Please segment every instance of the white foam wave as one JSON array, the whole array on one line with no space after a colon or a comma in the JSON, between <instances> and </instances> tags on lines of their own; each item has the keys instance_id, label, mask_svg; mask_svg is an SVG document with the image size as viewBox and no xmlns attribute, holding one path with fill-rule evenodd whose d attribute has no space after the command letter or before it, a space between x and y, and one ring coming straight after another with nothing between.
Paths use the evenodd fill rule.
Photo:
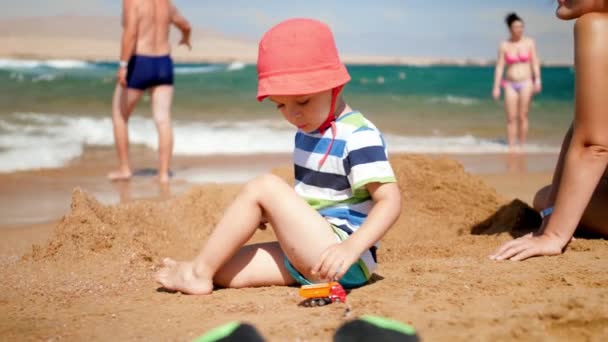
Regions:
<instances>
[{"instance_id":1,"label":"white foam wave","mask_svg":"<svg viewBox=\"0 0 608 342\"><path fill-rule=\"evenodd\" d=\"M60 167L82 154L84 145L113 146L114 142L111 118L33 113L15 113L0 118L0 172L9 172L19 170ZM173 125L175 139L174 150L175 155L237 155L263 153L290 153L293 148L294 130L287 123L277 120L261 120L242 122L223 122L185 121L174 120ZM469 135L454 137L426 137L387 135L386 137L390 152L485 154L484 153L507 153L507 146L501 142L478 138ZM153 121L150 117L133 116L129 123L130 143L143 145L153 149L157 149L157 132ZM558 152L558 147L532 144L525 147L528 152Z\"/></svg>"},{"instance_id":2,"label":"white foam wave","mask_svg":"<svg viewBox=\"0 0 608 342\"><path fill-rule=\"evenodd\" d=\"M226 70L229 71L236 71L244 69L246 66L246 64L241 62L233 62L228 65L227 64Z\"/></svg>"},{"instance_id":3,"label":"white foam wave","mask_svg":"<svg viewBox=\"0 0 608 342\"><path fill-rule=\"evenodd\" d=\"M201 74L214 72L222 70L221 66L216 65L196 66L182 66L176 65L174 71L177 74Z\"/></svg>"},{"instance_id":4,"label":"white foam wave","mask_svg":"<svg viewBox=\"0 0 608 342\"><path fill-rule=\"evenodd\" d=\"M386 135L387 143L391 152L421 153L434 154L497 154L509 152L507 144L501 141L478 138L471 135L457 136L436 136L432 137L412 136L404 136ZM559 152L559 148L554 146L539 144L527 144L523 147L527 153L555 153Z\"/></svg>"},{"instance_id":5,"label":"white foam wave","mask_svg":"<svg viewBox=\"0 0 608 342\"><path fill-rule=\"evenodd\" d=\"M93 64L84 61L74 60L40 60L12 59L0 58L0 69L29 69L45 67L49 68L58 69L76 69L89 68L93 66Z\"/></svg>"},{"instance_id":6,"label":"white foam wave","mask_svg":"<svg viewBox=\"0 0 608 342\"><path fill-rule=\"evenodd\" d=\"M479 102L477 99L471 98L452 95L448 95L441 97L434 97L430 99L431 104L432 103L443 103L460 105L469 106L475 104Z\"/></svg>"}]
</instances>

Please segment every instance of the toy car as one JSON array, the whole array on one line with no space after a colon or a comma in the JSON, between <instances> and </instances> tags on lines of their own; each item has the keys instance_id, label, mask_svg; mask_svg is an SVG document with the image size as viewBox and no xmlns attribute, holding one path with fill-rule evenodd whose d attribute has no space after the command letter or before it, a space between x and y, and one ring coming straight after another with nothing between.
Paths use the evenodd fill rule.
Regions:
<instances>
[{"instance_id":1,"label":"toy car","mask_svg":"<svg viewBox=\"0 0 608 342\"><path fill-rule=\"evenodd\" d=\"M329 283L323 283L301 286L299 293L301 297L306 298L300 305L309 306L321 306L336 302L346 303L346 293L342 286L337 282L331 282Z\"/></svg>"}]
</instances>

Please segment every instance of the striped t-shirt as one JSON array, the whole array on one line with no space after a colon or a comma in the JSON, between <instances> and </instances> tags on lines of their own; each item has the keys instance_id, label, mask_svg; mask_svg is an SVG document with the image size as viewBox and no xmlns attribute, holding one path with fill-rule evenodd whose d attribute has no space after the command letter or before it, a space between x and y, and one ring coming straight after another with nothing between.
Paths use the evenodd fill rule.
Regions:
<instances>
[{"instance_id":1,"label":"striped t-shirt","mask_svg":"<svg viewBox=\"0 0 608 342\"><path fill-rule=\"evenodd\" d=\"M387 183L396 182L393 170L388 160L386 146L379 130L358 111L341 115L336 121L336 136L328 156L320 168L319 162L327 152L332 139L332 132L329 128L322 134L318 131L309 133L299 130L295 137L294 163L295 175L295 191L333 225L349 235L356 231L366 218L373 204L372 199L365 185L374 182ZM376 267L376 243L370 250L361 255L362 267L368 276Z\"/></svg>"}]
</instances>

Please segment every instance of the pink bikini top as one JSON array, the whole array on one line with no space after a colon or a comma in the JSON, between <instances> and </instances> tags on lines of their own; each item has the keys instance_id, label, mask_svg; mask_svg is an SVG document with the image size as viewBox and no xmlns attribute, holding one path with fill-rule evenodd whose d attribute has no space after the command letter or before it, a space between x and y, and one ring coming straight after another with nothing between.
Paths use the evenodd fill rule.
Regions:
<instances>
[{"instance_id":1,"label":"pink bikini top","mask_svg":"<svg viewBox=\"0 0 608 342\"><path fill-rule=\"evenodd\" d=\"M507 64L524 63L529 62L531 58L531 56L529 52L525 52L527 53L521 53L515 54L505 53L505 60Z\"/></svg>"}]
</instances>

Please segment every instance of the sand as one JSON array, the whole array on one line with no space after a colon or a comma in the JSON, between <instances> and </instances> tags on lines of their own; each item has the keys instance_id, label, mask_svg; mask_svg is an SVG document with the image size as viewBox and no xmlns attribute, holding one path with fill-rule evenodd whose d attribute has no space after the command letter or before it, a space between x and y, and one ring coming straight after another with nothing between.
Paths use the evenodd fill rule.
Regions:
<instances>
[{"instance_id":1,"label":"sand","mask_svg":"<svg viewBox=\"0 0 608 342\"><path fill-rule=\"evenodd\" d=\"M536 188L550 182L550 172L471 175L453 159L400 154L391 158L403 195L403 212L398 222L384 238L379 253L380 267L374 274L372 283L349 293L347 303L315 308L298 307L297 287L274 287L218 290L207 296L190 296L162 291L151 277L163 257L191 258L220 217L222 210L238 191L240 184L209 184L185 187L181 192L109 205L102 204L90 192L77 188L73 189L70 207L56 223L0 228L0 266L3 270L0 286L0 338L7 340L189 340L218 325L233 320L252 322L271 341L326 341L339 324L363 314L375 314L411 323L426 341L503 340L560 340L603 341L608 338L608 249L607 240L576 239L562 256L531 259L525 262L492 262L486 256L498 245L535 227L539 218L528 206ZM269 230L256 233L251 242L272 240L274 235ZM272 171L289 181L293 170L285 165ZM13 173L13 179L37 179L39 173ZM78 163L62 172L85 173Z\"/></svg>"},{"instance_id":2,"label":"sand","mask_svg":"<svg viewBox=\"0 0 608 342\"><path fill-rule=\"evenodd\" d=\"M118 60L121 29L119 16L91 16L59 15L47 17L36 17L0 20L0 57L31 59L50 59L107 60L114 61ZM187 62L228 63L236 61L246 63L255 63L257 58L257 39L226 35L207 28L200 28L193 22L192 47L191 51L177 45L179 35L175 29L172 34L173 48L172 55L176 61ZM368 55L359 55L343 53L342 58L345 63L352 64L430 65L435 64L464 65L490 65L493 61L482 59L466 59L426 57Z\"/></svg>"}]
</instances>

